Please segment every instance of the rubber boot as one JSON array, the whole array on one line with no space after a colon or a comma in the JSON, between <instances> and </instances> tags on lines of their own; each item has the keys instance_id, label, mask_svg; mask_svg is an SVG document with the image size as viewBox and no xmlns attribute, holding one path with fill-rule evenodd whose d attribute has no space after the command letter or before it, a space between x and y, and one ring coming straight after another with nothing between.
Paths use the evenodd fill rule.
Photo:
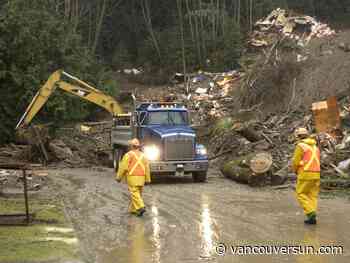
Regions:
<instances>
[{"instance_id":1,"label":"rubber boot","mask_svg":"<svg viewBox=\"0 0 350 263\"><path fill-rule=\"evenodd\" d=\"M316 217L316 213L314 212L312 212L306 215L307 217L307 218L304 222L305 224L314 225L317 223Z\"/></svg>"},{"instance_id":2,"label":"rubber boot","mask_svg":"<svg viewBox=\"0 0 350 263\"><path fill-rule=\"evenodd\" d=\"M146 211L145 207L141 208L137 210L137 214L135 214L139 217L142 217L143 215Z\"/></svg>"}]
</instances>

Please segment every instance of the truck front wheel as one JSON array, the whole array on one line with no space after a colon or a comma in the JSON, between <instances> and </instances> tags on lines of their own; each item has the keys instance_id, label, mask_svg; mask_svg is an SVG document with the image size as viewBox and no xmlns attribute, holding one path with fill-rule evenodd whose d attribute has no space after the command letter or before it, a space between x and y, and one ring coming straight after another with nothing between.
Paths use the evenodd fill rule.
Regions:
<instances>
[{"instance_id":1,"label":"truck front wheel","mask_svg":"<svg viewBox=\"0 0 350 263\"><path fill-rule=\"evenodd\" d=\"M192 173L192 177L194 182L205 182L207 178L207 171L203 171L199 172L194 172Z\"/></svg>"},{"instance_id":2,"label":"truck front wheel","mask_svg":"<svg viewBox=\"0 0 350 263\"><path fill-rule=\"evenodd\" d=\"M124 153L122 149L118 148L114 148L113 151L113 167L115 171L116 172L117 172L119 167L119 163L121 160Z\"/></svg>"}]
</instances>

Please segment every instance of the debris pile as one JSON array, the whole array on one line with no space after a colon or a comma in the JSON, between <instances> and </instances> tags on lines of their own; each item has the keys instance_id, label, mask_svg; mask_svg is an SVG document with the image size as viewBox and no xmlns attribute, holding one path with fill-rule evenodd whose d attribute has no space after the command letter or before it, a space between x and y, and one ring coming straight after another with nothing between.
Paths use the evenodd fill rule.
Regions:
<instances>
[{"instance_id":1,"label":"debris pile","mask_svg":"<svg viewBox=\"0 0 350 263\"><path fill-rule=\"evenodd\" d=\"M112 125L112 121L107 121L103 122L99 122L78 124L73 128L64 128L59 130L57 139L52 140L49 145L49 151L53 159L55 166L64 167L88 167L96 165L109 165L110 153L110 132Z\"/></svg>"},{"instance_id":2,"label":"debris pile","mask_svg":"<svg viewBox=\"0 0 350 263\"><path fill-rule=\"evenodd\" d=\"M260 176L259 185L270 184L279 184L284 182L289 178L294 176L286 169L291 158L294 149L293 138L292 134L295 128L301 126L309 126L312 119L310 115L303 119L300 114L290 114L286 115L272 115L262 120L254 119L247 121L242 121L238 119L231 118L230 122L231 124L218 131L213 130L214 135L209 140L209 148L213 150L212 156L209 158L213 160L219 159L219 164L222 170L225 166L227 171L227 162L238 160L239 166L246 166L247 163L250 163L251 155L257 155L261 153L267 153L271 155L273 161L268 170L264 172L264 178ZM251 169L239 170L248 174L244 176L255 174ZM257 180L250 182L255 185Z\"/></svg>"},{"instance_id":3,"label":"debris pile","mask_svg":"<svg viewBox=\"0 0 350 263\"><path fill-rule=\"evenodd\" d=\"M32 151L32 146L30 145L23 145L9 144L4 146L0 147L0 163L10 163L18 161L28 161L31 159Z\"/></svg>"},{"instance_id":4,"label":"debris pile","mask_svg":"<svg viewBox=\"0 0 350 263\"><path fill-rule=\"evenodd\" d=\"M284 110L287 106L289 110L300 109L313 100L317 100L325 96L330 96L329 89L340 90L348 78L346 73L342 74L343 64L347 60L335 45L338 40L342 40L342 32L337 33L326 24L320 22L314 18L306 15L295 14L291 11L276 9L266 17L256 22L254 30L249 38L247 58L251 57L254 62L247 61L245 66L247 75L242 82L241 95L240 101L244 107L250 107L262 102L263 107L269 107L271 111L277 111ZM324 80L334 68L339 69L340 74L335 74L334 79L325 85ZM280 98L277 102L273 99L276 97ZM343 47L348 46L344 42Z\"/></svg>"},{"instance_id":5,"label":"debris pile","mask_svg":"<svg viewBox=\"0 0 350 263\"><path fill-rule=\"evenodd\" d=\"M40 145L40 147L36 144L24 144L26 145L10 144L6 145L0 148L0 163L5 163L22 162L30 164L31 163L38 163L47 164L51 167L89 167L95 165L109 165L110 160L110 130L112 125L112 121L108 121L106 122L100 122L77 124L76 127L66 127L58 129L56 132L55 138L46 138L47 142Z\"/></svg>"},{"instance_id":6,"label":"debris pile","mask_svg":"<svg viewBox=\"0 0 350 263\"><path fill-rule=\"evenodd\" d=\"M196 112L194 120L193 120L195 124L202 125L217 118L221 118L229 113L230 107L233 103L233 99L230 95L236 89L238 89L240 80L245 76L244 72L233 70L233 71L218 73L202 72L187 74L187 81L185 81L185 76L177 72L173 79L174 86L169 88L170 98L184 102L190 110Z\"/></svg>"},{"instance_id":7,"label":"debris pile","mask_svg":"<svg viewBox=\"0 0 350 263\"><path fill-rule=\"evenodd\" d=\"M321 149L321 164L322 170L321 174L324 187L328 189L335 186L344 187L350 187L350 160L349 156L350 150L350 128L343 124L340 132L340 123L334 122L337 118L337 114L329 114L334 109L330 108L327 118L322 118L323 125L330 128L329 123L334 123L337 133L333 129L329 128L328 132L318 132L316 123L319 121L316 117L315 112L307 114L300 112L291 113L283 115L271 115L264 119L260 120L256 118L248 121L243 121L239 118L229 117L217 122L209 135L209 147L212 151L211 160L218 160L218 164L225 175L236 180L247 183L252 185L256 185L256 178L251 182L251 176L258 173L254 172L252 167L247 166L254 155L264 152L271 155L273 162L269 169L268 173L264 173L264 177L260 177L259 181L259 185L284 183L287 179L295 179L296 175L291 172L290 165L295 146L295 140L292 132L298 127L307 127L309 131L314 131L313 135ZM349 117L349 111L346 110L348 105L343 104L340 116L342 116L341 123ZM349 99L342 101L348 104ZM326 101L331 101L331 98Z\"/></svg>"},{"instance_id":8,"label":"debris pile","mask_svg":"<svg viewBox=\"0 0 350 263\"><path fill-rule=\"evenodd\" d=\"M267 17L260 20L255 23L255 29L252 34L250 44L255 47L264 47L273 45L278 38L283 37L293 40L300 46L306 46L312 38L321 38L333 36L336 32L327 25L318 21L312 17L304 15L295 15L283 9L278 8L278 9L272 11Z\"/></svg>"}]
</instances>

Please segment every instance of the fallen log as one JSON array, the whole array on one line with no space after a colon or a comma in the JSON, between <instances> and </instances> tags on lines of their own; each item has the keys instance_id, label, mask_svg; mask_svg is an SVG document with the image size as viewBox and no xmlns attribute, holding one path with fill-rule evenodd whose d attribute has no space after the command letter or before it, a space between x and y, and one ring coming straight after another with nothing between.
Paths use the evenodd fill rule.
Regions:
<instances>
[{"instance_id":1,"label":"fallen log","mask_svg":"<svg viewBox=\"0 0 350 263\"><path fill-rule=\"evenodd\" d=\"M232 160L226 163L221 167L221 171L224 176L240 183L247 184L251 186L260 186L270 184L271 174L270 170L272 162L268 162L265 166L262 165L263 159L261 154L250 154L245 156Z\"/></svg>"},{"instance_id":2,"label":"fallen log","mask_svg":"<svg viewBox=\"0 0 350 263\"><path fill-rule=\"evenodd\" d=\"M344 172L332 163L329 165L334 168L334 170L338 173L340 177L345 178L349 178L349 175L348 174Z\"/></svg>"},{"instance_id":3,"label":"fallen log","mask_svg":"<svg viewBox=\"0 0 350 263\"><path fill-rule=\"evenodd\" d=\"M350 180L348 179L335 178L333 179L327 179L321 178L321 188L326 189L332 190L335 189L343 189L350 188Z\"/></svg>"},{"instance_id":4,"label":"fallen log","mask_svg":"<svg viewBox=\"0 0 350 263\"><path fill-rule=\"evenodd\" d=\"M282 185L272 186L271 189L276 190L281 190L291 188L289 189L294 189L295 187L291 184L286 184Z\"/></svg>"},{"instance_id":5,"label":"fallen log","mask_svg":"<svg viewBox=\"0 0 350 263\"><path fill-rule=\"evenodd\" d=\"M240 129L237 131L241 136L245 137L248 141L253 142L261 141L262 137L261 133L257 132L252 126L247 126L249 127L244 127Z\"/></svg>"},{"instance_id":6,"label":"fallen log","mask_svg":"<svg viewBox=\"0 0 350 263\"><path fill-rule=\"evenodd\" d=\"M275 173L274 172L271 176L271 185L277 186L275 185L280 185L286 182L288 178L288 165L287 165L281 169Z\"/></svg>"}]
</instances>

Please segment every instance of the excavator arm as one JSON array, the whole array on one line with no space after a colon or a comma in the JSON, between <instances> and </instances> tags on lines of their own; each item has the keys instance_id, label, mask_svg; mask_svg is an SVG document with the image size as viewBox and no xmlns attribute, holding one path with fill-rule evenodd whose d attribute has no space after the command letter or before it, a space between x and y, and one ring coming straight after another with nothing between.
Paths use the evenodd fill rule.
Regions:
<instances>
[{"instance_id":1,"label":"excavator arm","mask_svg":"<svg viewBox=\"0 0 350 263\"><path fill-rule=\"evenodd\" d=\"M93 87L77 78L61 70L59 70L50 75L50 76L44 85L36 94L18 123L16 129L20 128L18 127L28 126L31 121L48 100L48 99L55 90L57 88L91 102L103 108L112 114L113 118L114 117L122 113L122 108L114 98ZM62 76L72 81L75 84L72 84L66 81L62 80Z\"/></svg>"}]
</instances>

